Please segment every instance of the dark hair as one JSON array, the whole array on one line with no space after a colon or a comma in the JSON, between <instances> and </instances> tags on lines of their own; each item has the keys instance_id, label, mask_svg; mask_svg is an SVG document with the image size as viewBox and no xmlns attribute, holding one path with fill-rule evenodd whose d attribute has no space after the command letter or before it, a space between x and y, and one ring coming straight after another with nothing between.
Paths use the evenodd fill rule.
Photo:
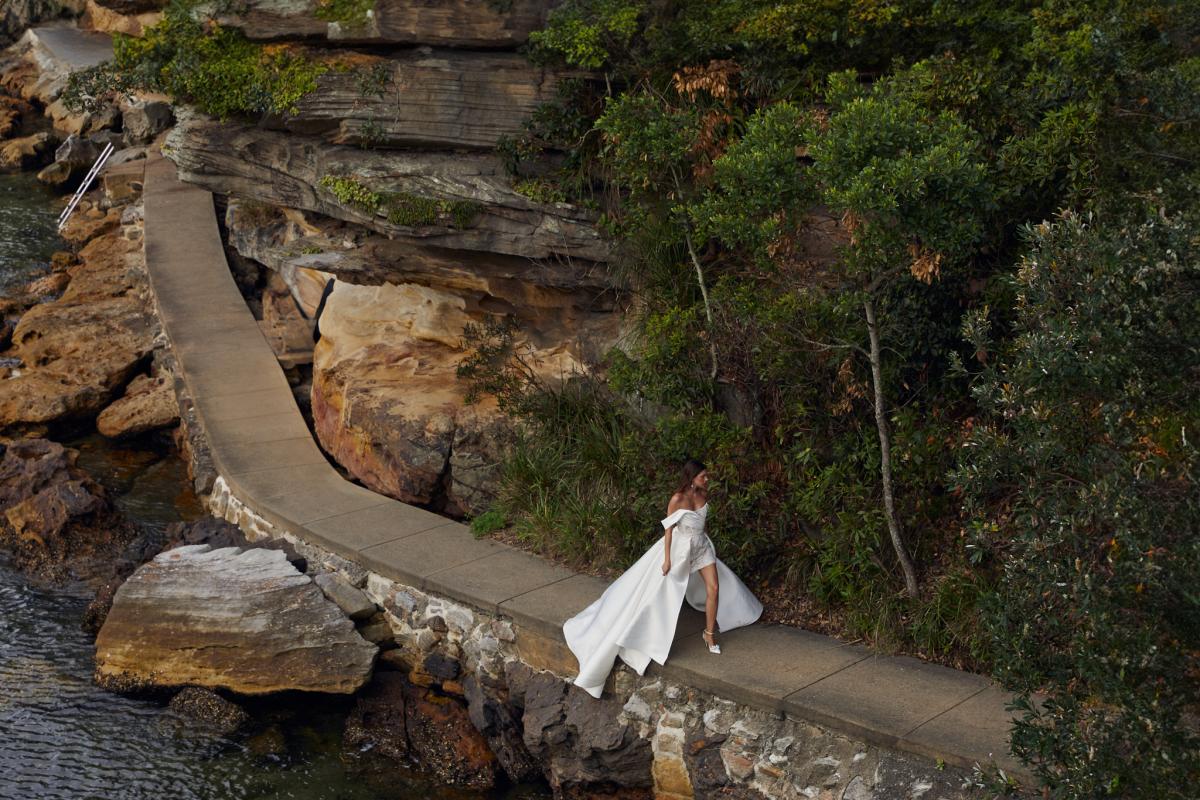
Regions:
<instances>
[{"instance_id":1,"label":"dark hair","mask_svg":"<svg viewBox=\"0 0 1200 800\"><path fill-rule=\"evenodd\" d=\"M683 494L689 490L695 477L707 469L703 463L695 459L688 459L683 465L681 473L681 481L677 490L677 494Z\"/></svg>"}]
</instances>

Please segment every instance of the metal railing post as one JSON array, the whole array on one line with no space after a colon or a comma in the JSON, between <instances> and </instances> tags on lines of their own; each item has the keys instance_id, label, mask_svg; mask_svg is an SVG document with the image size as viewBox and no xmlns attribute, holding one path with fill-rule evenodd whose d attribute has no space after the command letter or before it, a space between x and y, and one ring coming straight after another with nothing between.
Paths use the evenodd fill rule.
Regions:
<instances>
[{"instance_id":1,"label":"metal railing post","mask_svg":"<svg viewBox=\"0 0 1200 800\"><path fill-rule=\"evenodd\" d=\"M61 212L58 220L57 229L61 231L82 197L87 191L95 178L103 168L110 155L114 151L114 147L110 141L104 148L76 191L67 207Z\"/></svg>"}]
</instances>

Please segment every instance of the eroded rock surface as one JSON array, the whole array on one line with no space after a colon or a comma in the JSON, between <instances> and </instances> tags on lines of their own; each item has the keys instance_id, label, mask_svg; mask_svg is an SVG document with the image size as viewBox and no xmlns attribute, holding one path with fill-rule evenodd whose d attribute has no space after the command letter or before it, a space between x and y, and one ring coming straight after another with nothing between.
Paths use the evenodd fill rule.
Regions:
<instances>
[{"instance_id":1,"label":"eroded rock surface","mask_svg":"<svg viewBox=\"0 0 1200 800\"><path fill-rule=\"evenodd\" d=\"M96 639L96 681L107 689L126 690L195 685L254 695L290 690L352 694L370 678L377 649L359 636L350 620L322 594L310 578L296 571L280 550L229 548L213 549L208 545L191 545L164 552L132 574L116 593L112 607Z\"/></svg>"},{"instance_id":2,"label":"eroded rock surface","mask_svg":"<svg viewBox=\"0 0 1200 800\"><path fill-rule=\"evenodd\" d=\"M161 375L157 377L141 376L134 379L126 389L125 394L102 411L97 419L97 428L102 435L112 438L135 435L175 424L179 419L179 410L171 376Z\"/></svg>"},{"instance_id":3,"label":"eroded rock surface","mask_svg":"<svg viewBox=\"0 0 1200 800\"><path fill-rule=\"evenodd\" d=\"M535 259L565 258L601 261L608 257L608 248L595 225L595 214L567 204L540 204L514 191L497 155L426 152L371 151L356 147L330 145L317 138L264 130L239 123L223 123L193 115L176 125L166 139L166 154L176 163L181 179L217 192L285 207L305 209L361 225L390 237L434 246L512 255ZM434 222L418 224L404 214L390 216L386 202L375 208L340 201L332 187L321 185L324 178L351 180L373 192L411 200L461 204L457 221L440 213Z\"/></svg>"},{"instance_id":4,"label":"eroded rock surface","mask_svg":"<svg viewBox=\"0 0 1200 800\"><path fill-rule=\"evenodd\" d=\"M318 16L318 0L244 0L219 18L222 25L241 28L249 38L268 40L272 39L319 36L344 42L419 44L430 44L454 47L512 48L524 43L531 31L544 27L547 13L561 0L510 0L502 3L477 0L377 0L373 5L371 17L358 20L328 20Z\"/></svg>"},{"instance_id":5,"label":"eroded rock surface","mask_svg":"<svg viewBox=\"0 0 1200 800\"><path fill-rule=\"evenodd\" d=\"M475 53L422 49L390 57L358 57L352 70L332 70L319 77L316 89L299 100L296 113L287 118L286 127L294 132L320 135L332 142L382 146L430 146L448 149L494 149L502 137L520 135L525 122L538 105L554 99L558 82L555 74L530 64L523 55Z\"/></svg>"},{"instance_id":6,"label":"eroded rock surface","mask_svg":"<svg viewBox=\"0 0 1200 800\"><path fill-rule=\"evenodd\" d=\"M649 742L639 737L636 729L622 718L622 705L611 699L597 700L548 672L536 672L520 662L512 662L505 667L513 702L523 708L524 744L542 765L556 796L581 798L605 795L627 798L652 796L651 766L654 756Z\"/></svg>"},{"instance_id":7,"label":"eroded rock surface","mask_svg":"<svg viewBox=\"0 0 1200 800\"><path fill-rule=\"evenodd\" d=\"M0 443L0 545L11 554L17 567L50 577L60 578L72 573L80 577L88 577L130 538L131 534L113 513L102 488L75 464L78 452L46 439L25 439Z\"/></svg>"},{"instance_id":8,"label":"eroded rock surface","mask_svg":"<svg viewBox=\"0 0 1200 800\"><path fill-rule=\"evenodd\" d=\"M70 268L70 282L62 296L54 301L34 306L23 314L12 335L12 345L2 356L18 360L21 366L10 370L0 384L0 426L40 424L95 415L115 398L153 349L153 320L144 297L144 266L140 242L117 236L105 236L92 240L81 252L82 263ZM116 210L91 221L84 216L77 225L89 227L88 234L116 224L119 214Z\"/></svg>"}]
</instances>

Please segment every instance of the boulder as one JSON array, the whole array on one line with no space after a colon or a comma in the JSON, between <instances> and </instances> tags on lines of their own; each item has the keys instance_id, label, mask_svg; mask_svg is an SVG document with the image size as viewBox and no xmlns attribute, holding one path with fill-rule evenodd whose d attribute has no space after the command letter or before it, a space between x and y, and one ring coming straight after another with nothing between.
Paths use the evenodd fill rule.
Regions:
<instances>
[{"instance_id":1,"label":"boulder","mask_svg":"<svg viewBox=\"0 0 1200 800\"><path fill-rule=\"evenodd\" d=\"M174 119L171 105L165 101L155 100L140 100L133 103L123 111L124 140L129 146L149 143L159 134L173 125Z\"/></svg>"},{"instance_id":2,"label":"boulder","mask_svg":"<svg viewBox=\"0 0 1200 800\"><path fill-rule=\"evenodd\" d=\"M299 99L296 112L285 119L287 129L300 133L318 135L334 143L382 147L421 146L444 149L494 149L503 137L517 137L536 107L557 97L558 76L547 69L533 66L523 55L504 53L494 54L422 48L406 54L389 57L358 56L352 70L330 70L318 78L316 89Z\"/></svg>"},{"instance_id":3,"label":"boulder","mask_svg":"<svg viewBox=\"0 0 1200 800\"><path fill-rule=\"evenodd\" d=\"M489 789L495 784L497 763L485 739L473 725L468 712L461 701L440 694L435 689L413 685L402 672L388 671L378 673L359 698L346 726L344 740L348 747L372 751L382 757L394 760L414 759L419 767L434 774L443 783L479 790Z\"/></svg>"},{"instance_id":4,"label":"boulder","mask_svg":"<svg viewBox=\"0 0 1200 800\"><path fill-rule=\"evenodd\" d=\"M97 429L103 435L110 438L132 436L176 424L179 420L179 410L173 386L173 381L169 375L153 377L143 375L135 378L126 388L125 394L103 410L97 418Z\"/></svg>"},{"instance_id":5,"label":"boulder","mask_svg":"<svg viewBox=\"0 0 1200 800\"><path fill-rule=\"evenodd\" d=\"M598 232L596 213L563 203L540 204L514 191L498 156L491 154L370 151L361 148L328 144L317 138L265 130L241 123L222 123L195 115L182 119L167 136L164 152L176 163L180 179L219 193L279 206L309 210L364 226L389 237L439 247L497 253L542 260L555 258L600 261L607 259L609 247ZM368 207L337 198L356 186L376 194L378 202Z\"/></svg>"},{"instance_id":6,"label":"boulder","mask_svg":"<svg viewBox=\"0 0 1200 800\"><path fill-rule=\"evenodd\" d=\"M630 724L620 721L622 704L613 699L596 700L582 690L547 672L536 672L518 660L506 664L506 676L513 704L522 709L523 744L540 763L557 797L589 797L600 795L649 798L653 795L651 769L653 758L650 742L640 738Z\"/></svg>"},{"instance_id":7,"label":"boulder","mask_svg":"<svg viewBox=\"0 0 1200 800\"><path fill-rule=\"evenodd\" d=\"M102 488L76 465L77 452L45 439L22 439L0 444L0 545L10 552L17 567L58 579L72 573L79 577L89 577L132 537L113 512Z\"/></svg>"},{"instance_id":8,"label":"boulder","mask_svg":"<svg viewBox=\"0 0 1200 800\"><path fill-rule=\"evenodd\" d=\"M55 162L39 173L37 177L40 182L53 186L60 186L76 179L80 179L91 169L101 152L101 146L90 139L84 138L73 132L59 146L55 152Z\"/></svg>"},{"instance_id":9,"label":"boulder","mask_svg":"<svg viewBox=\"0 0 1200 800\"><path fill-rule=\"evenodd\" d=\"M249 38L265 40L321 36L341 42L423 44L470 48L514 48L524 43L530 32L544 28L548 12L562 0L508 0L504 2L482 2L478 0L375 0L370 17L329 20L320 0L298 0L292 3L273 0L244 0L231 6L219 19L221 25L240 28Z\"/></svg>"},{"instance_id":10,"label":"boulder","mask_svg":"<svg viewBox=\"0 0 1200 800\"><path fill-rule=\"evenodd\" d=\"M464 325L472 320L464 312L462 298L415 285L360 287L338 283L327 301L321 320L322 337L314 352L312 407L314 430L325 451L372 490L409 502L429 504L440 498L453 501L455 494L446 474L459 418L477 420L485 413L490 424L500 424L494 402L484 401L487 411L464 407L464 387L454 374L462 354L457 347Z\"/></svg>"},{"instance_id":11,"label":"boulder","mask_svg":"<svg viewBox=\"0 0 1200 800\"><path fill-rule=\"evenodd\" d=\"M94 635L100 630L112 605L117 590L134 571L163 551L187 545L206 544L213 548L234 547L248 548L252 546L244 534L237 526L217 517L206 517L196 521L171 523L165 530L154 527L145 528L141 535L129 542L122 553L109 560L107 574L100 576L99 589L84 614L83 629ZM260 541L254 546L281 551L298 572L305 572L307 565L306 559L297 553L290 543L282 539Z\"/></svg>"},{"instance_id":12,"label":"boulder","mask_svg":"<svg viewBox=\"0 0 1200 800\"><path fill-rule=\"evenodd\" d=\"M81 252L82 263L69 269L70 282L60 299L34 306L22 316L12 336L13 345L2 354L22 364L0 383L0 426L19 426L90 417L110 403L153 350L152 317L138 290L144 289L141 244L111 235L90 242Z\"/></svg>"},{"instance_id":13,"label":"boulder","mask_svg":"<svg viewBox=\"0 0 1200 800\"><path fill-rule=\"evenodd\" d=\"M213 549L208 545L189 545L165 551L133 573L118 591L96 642L95 680L105 688L121 691L194 685L254 696L289 690L350 694L364 685L370 677L377 648L362 639L341 611L326 599L311 579L297 571L278 550L229 548Z\"/></svg>"},{"instance_id":14,"label":"boulder","mask_svg":"<svg viewBox=\"0 0 1200 800\"><path fill-rule=\"evenodd\" d=\"M321 337L313 359L312 408L314 430L324 449L351 474L373 490L407 502L434 505L451 514L478 513L494 499L500 457L507 447L509 426L490 397L471 405L465 403L466 384L457 378L457 368L466 355L463 339L465 325L484 321L490 306L468 293L457 294L416 284L360 286L338 282L327 299L320 322ZM531 367L545 380L553 381L581 369L584 359L616 339L620 318L615 314L563 310L556 316L545 312L521 331L518 343Z\"/></svg>"},{"instance_id":15,"label":"boulder","mask_svg":"<svg viewBox=\"0 0 1200 800\"><path fill-rule=\"evenodd\" d=\"M49 161L59 139L51 132L44 131L28 136L9 140L0 147L0 171L19 171L42 165Z\"/></svg>"},{"instance_id":16,"label":"boulder","mask_svg":"<svg viewBox=\"0 0 1200 800\"><path fill-rule=\"evenodd\" d=\"M244 727L250 720L250 715L238 705L210 690L197 687L187 687L170 699L169 706L172 711L213 731L225 735L231 734Z\"/></svg>"}]
</instances>

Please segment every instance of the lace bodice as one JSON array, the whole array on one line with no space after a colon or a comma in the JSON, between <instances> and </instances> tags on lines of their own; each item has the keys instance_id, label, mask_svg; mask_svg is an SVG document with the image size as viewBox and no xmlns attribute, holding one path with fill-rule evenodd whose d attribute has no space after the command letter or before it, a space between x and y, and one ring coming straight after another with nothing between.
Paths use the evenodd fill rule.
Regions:
<instances>
[{"instance_id":1,"label":"lace bodice","mask_svg":"<svg viewBox=\"0 0 1200 800\"><path fill-rule=\"evenodd\" d=\"M679 509L661 521L664 529L668 529L675 525L675 533L692 536L704 533L708 505L707 503L699 509L694 510L688 509Z\"/></svg>"}]
</instances>

